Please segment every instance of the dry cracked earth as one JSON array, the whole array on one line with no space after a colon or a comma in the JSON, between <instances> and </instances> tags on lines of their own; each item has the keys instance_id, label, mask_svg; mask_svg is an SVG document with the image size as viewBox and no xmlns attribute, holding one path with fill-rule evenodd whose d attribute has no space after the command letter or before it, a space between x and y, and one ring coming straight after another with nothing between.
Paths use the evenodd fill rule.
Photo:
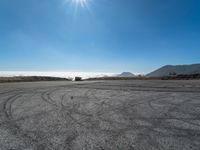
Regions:
<instances>
[{"instance_id":1,"label":"dry cracked earth","mask_svg":"<svg viewBox=\"0 0 200 150\"><path fill-rule=\"evenodd\" d=\"M69 82L46 82L24 83L8 83L0 84L0 149L3 150L200 150L200 80L186 81L141 81L117 81Z\"/></svg>"}]
</instances>

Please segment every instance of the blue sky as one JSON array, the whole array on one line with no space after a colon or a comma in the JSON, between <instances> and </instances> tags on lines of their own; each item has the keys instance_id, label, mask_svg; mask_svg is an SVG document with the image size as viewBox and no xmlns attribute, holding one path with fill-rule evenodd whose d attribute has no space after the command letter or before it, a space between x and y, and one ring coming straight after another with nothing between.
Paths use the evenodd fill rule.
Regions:
<instances>
[{"instance_id":1,"label":"blue sky","mask_svg":"<svg viewBox=\"0 0 200 150\"><path fill-rule=\"evenodd\" d=\"M103 0L87 0L87 7L79 5L76 7L74 0L0 0L0 70L59 71L79 71L102 72L116 72L129 71L134 72L147 73L165 64L187 64L200 63L200 0Z\"/></svg>"}]
</instances>

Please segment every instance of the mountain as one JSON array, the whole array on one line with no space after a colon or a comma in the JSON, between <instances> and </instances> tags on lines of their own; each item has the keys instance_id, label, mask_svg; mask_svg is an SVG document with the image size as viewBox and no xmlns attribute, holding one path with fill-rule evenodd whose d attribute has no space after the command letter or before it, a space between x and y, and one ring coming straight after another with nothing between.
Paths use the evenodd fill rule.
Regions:
<instances>
[{"instance_id":1,"label":"mountain","mask_svg":"<svg viewBox=\"0 0 200 150\"><path fill-rule=\"evenodd\" d=\"M135 75L130 72L124 72L120 74L116 77L135 77Z\"/></svg>"},{"instance_id":2,"label":"mountain","mask_svg":"<svg viewBox=\"0 0 200 150\"><path fill-rule=\"evenodd\" d=\"M200 73L200 64L193 64L191 65L174 65L176 66L171 65L167 65L156 70L146 75L148 77L157 77L168 76L183 75L187 75L196 74Z\"/></svg>"}]
</instances>

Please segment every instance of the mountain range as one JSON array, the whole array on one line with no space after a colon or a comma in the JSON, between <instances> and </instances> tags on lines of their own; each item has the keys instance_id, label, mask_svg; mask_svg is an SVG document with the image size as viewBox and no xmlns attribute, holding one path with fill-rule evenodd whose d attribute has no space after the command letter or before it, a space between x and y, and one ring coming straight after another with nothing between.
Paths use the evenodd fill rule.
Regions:
<instances>
[{"instance_id":1,"label":"mountain range","mask_svg":"<svg viewBox=\"0 0 200 150\"><path fill-rule=\"evenodd\" d=\"M200 64L193 64L191 65L167 65L160 68L146 75L148 77L158 77L169 76L184 75L199 74L200 74Z\"/></svg>"},{"instance_id":2,"label":"mountain range","mask_svg":"<svg viewBox=\"0 0 200 150\"><path fill-rule=\"evenodd\" d=\"M130 72L124 72L118 75L116 76L119 77L135 77L135 75Z\"/></svg>"}]
</instances>

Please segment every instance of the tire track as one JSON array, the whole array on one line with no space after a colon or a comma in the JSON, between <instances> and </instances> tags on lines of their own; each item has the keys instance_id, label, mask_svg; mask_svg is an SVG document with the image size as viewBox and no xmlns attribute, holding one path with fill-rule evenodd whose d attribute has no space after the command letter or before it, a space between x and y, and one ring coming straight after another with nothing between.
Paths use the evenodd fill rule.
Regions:
<instances>
[{"instance_id":1,"label":"tire track","mask_svg":"<svg viewBox=\"0 0 200 150\"><path fill-rule=\"evenodd\" d=\"M180 106L184 105L190 101L191 101L191 99L187 99L185 100L177 105L178 106L171 107L173 108L168 109L168 111L162 114L161 117L162 118L164 119L161 120L154 119L156 120L150 123L152 123L152 128L148 128L143 131L143 134L140 134L140 135L137 140L137 143L142 143L140 142L146 140L148 141L149 139L151 143L152 142L152 138L149 137L151 136L148 136L148 139L146 139L147 137L146 135L149 135L150 133L151 132L153 128L160 128L163 121L164 120L165 120L165 116L167 116L168 115L179 107L182 107ZM164 148L159 146L161 145L155 144L157 145L153 144L157 149L162 149ZM188 139L192 138L188 136L187 139ZM196 96L192 98L192 99L196 97ZM149 144L151 145L153 145L151 144ZM196 146L198 146L197 144ZM137 148L139 148L138 146Z\"/></svg>"}]
</instances>

